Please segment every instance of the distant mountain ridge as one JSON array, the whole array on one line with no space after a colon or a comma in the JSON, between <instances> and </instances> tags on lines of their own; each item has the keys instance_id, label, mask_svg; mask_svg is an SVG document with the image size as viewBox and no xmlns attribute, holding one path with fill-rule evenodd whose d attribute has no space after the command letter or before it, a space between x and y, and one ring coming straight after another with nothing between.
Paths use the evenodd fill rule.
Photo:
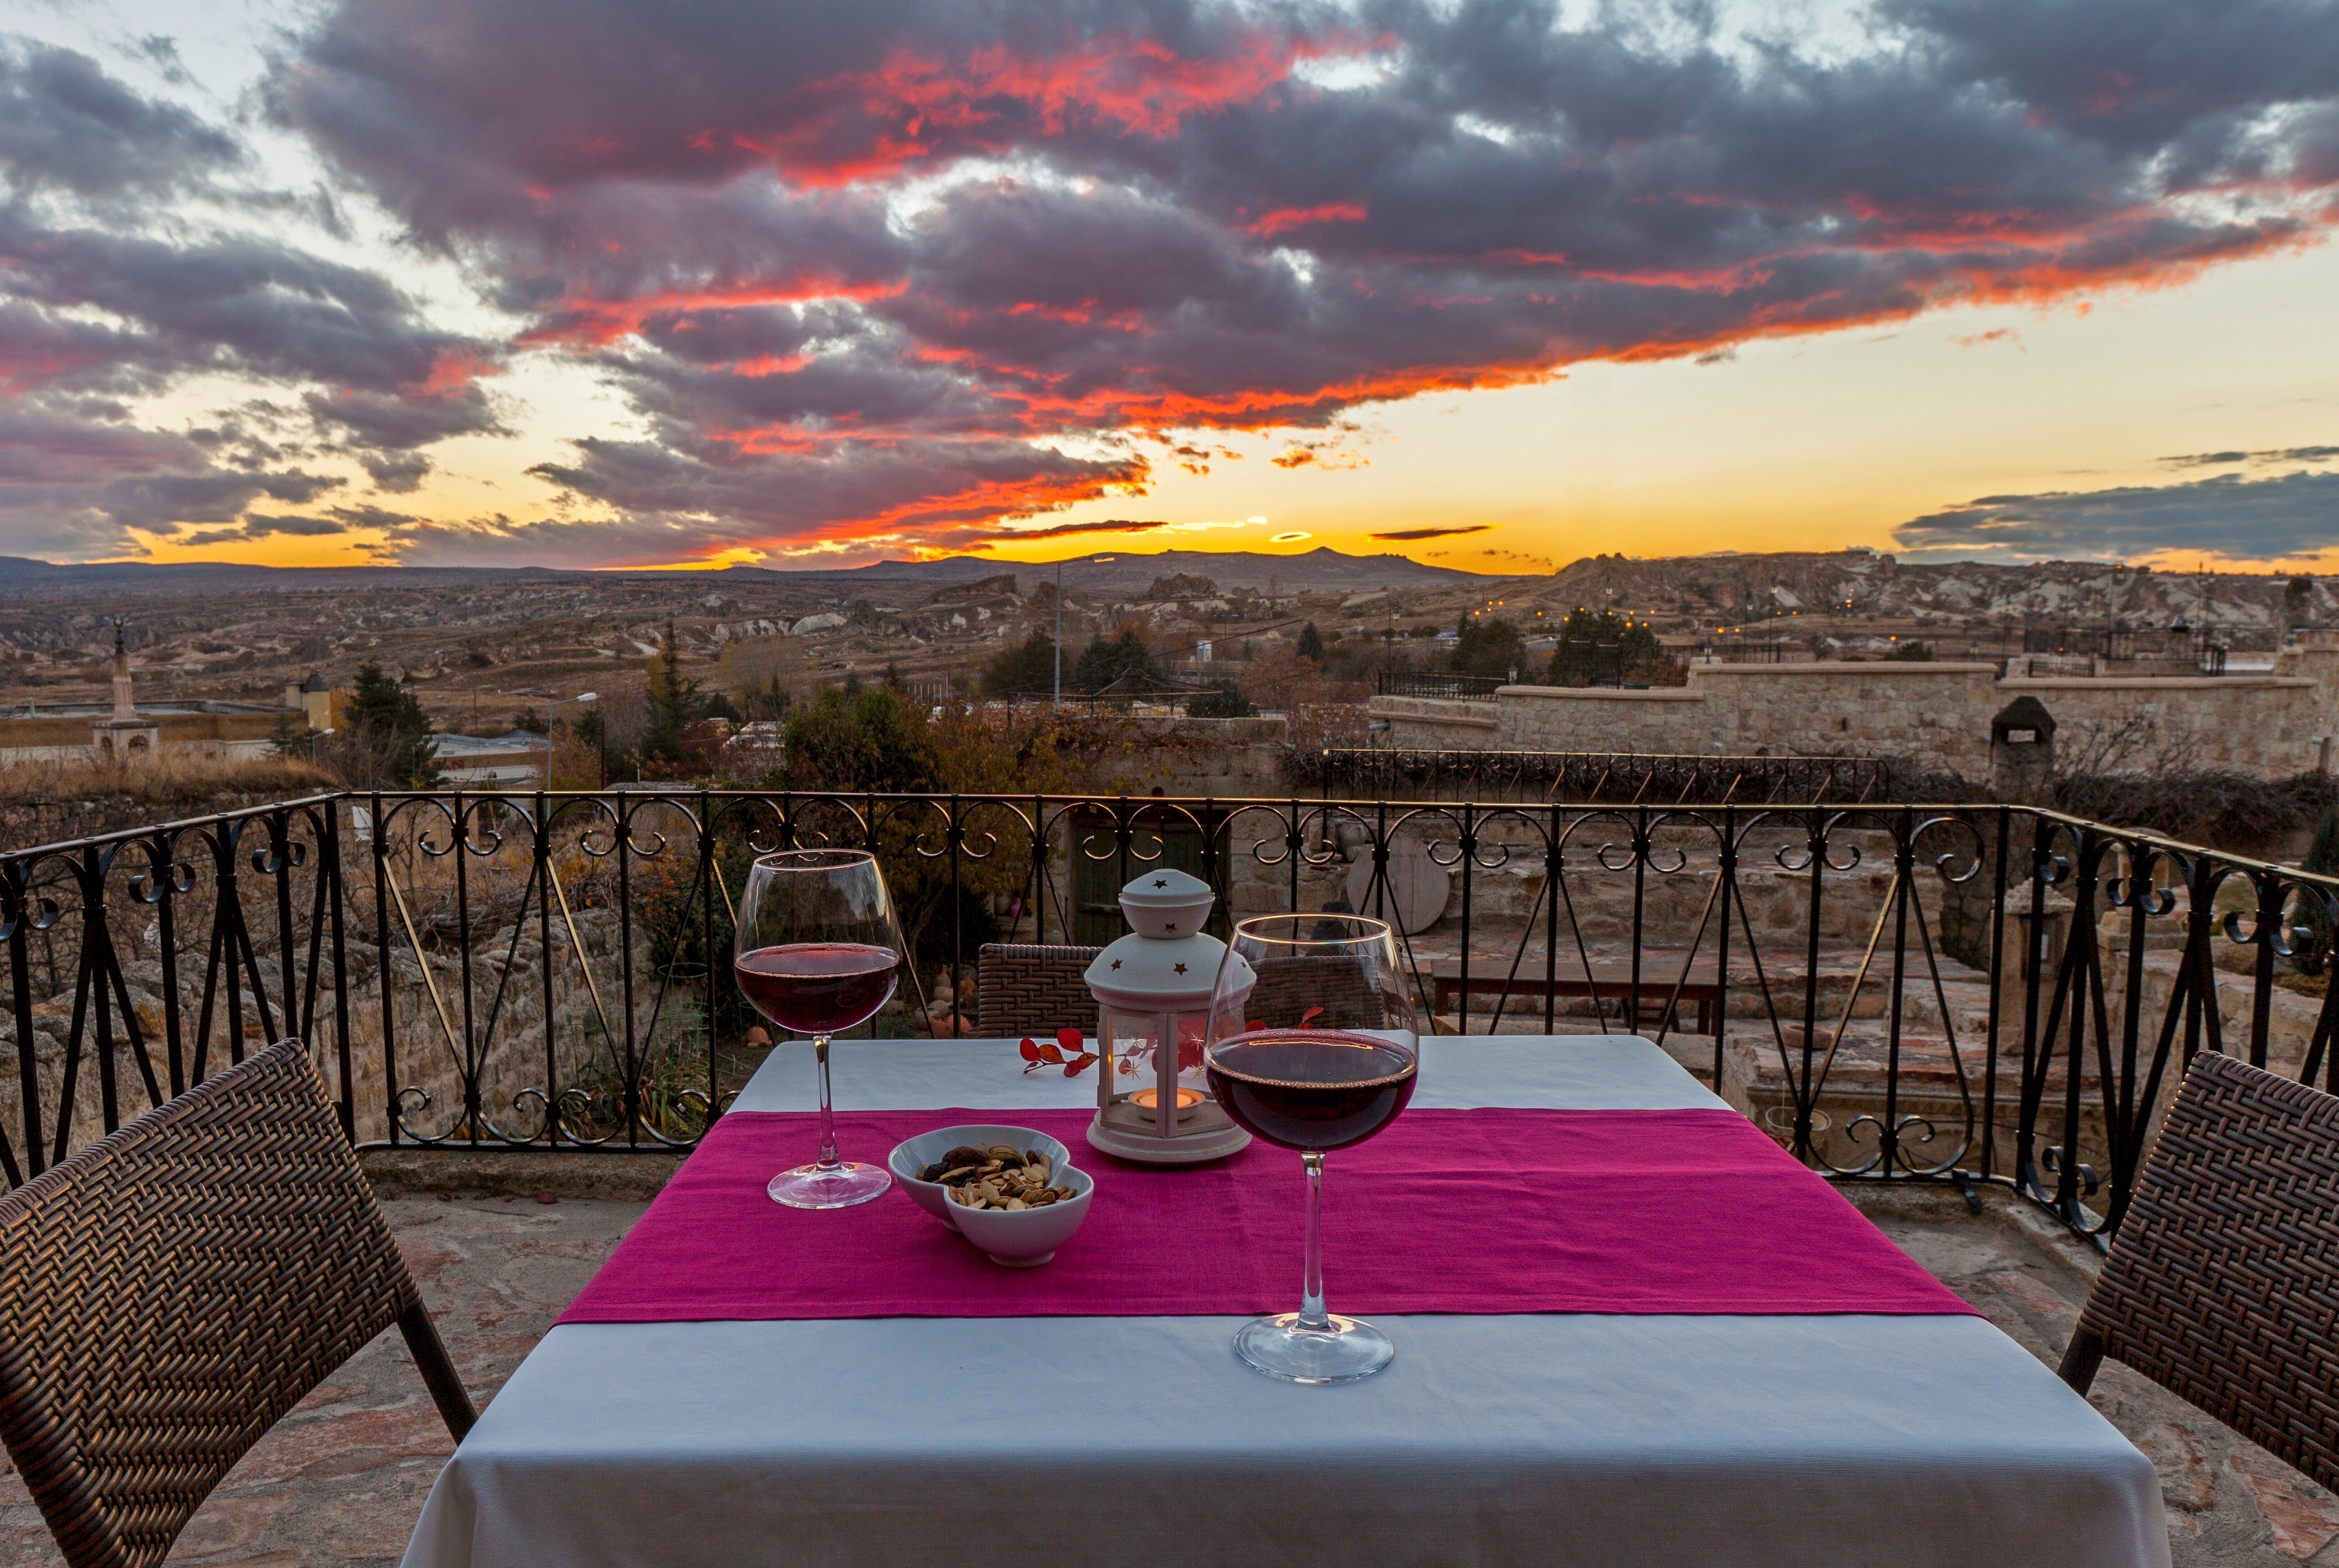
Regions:
<instances>
[{"instance_id":1,"label":"distant mountain ridge","mask_svg":"<svg viewBox=\"0 0 2339 1568\"><path fill-rule=\"evenodd\" d=\"M517 580L599 581L682 576L706 580L785 579L836 587L858 582L947 585L1014 573L1026 589L1056 577L1057 566L958 556L930 561L883 561L858 567L794 570L752 566L698 571L566 570L537 567L288 567L209 562L59 564L27 557L0 557L0 590L84 587L133 592L345 589L378 583L410 587L434 581L453 585ZM1398 555L1353 556L1320 547L1299 555L1174 550L1148 554L1115 552L1110 564L1098 565L1093 554L1064 562L1063 585L1091 594L1143 592L1156 577L1183 573L1209 577L1225 587L1243 587L1264 592L1273 586L1285 592L1464 586L1495 578L1420 563Z\"/></svg>"},{"instance_id":2,"label":"distant mountain ridge","mask_svg":"<svg viewBox=\"0 0 2339 1568\"><path fill-rule=\"evenodd\" d=\"M1298 555L1171 549L1150 553L1100 550L1062 562L1063 586L1092 595L1141 593L1156 579L1182 574L1207 577L1223 588L1244 587L1258 592L1340 591L1373 588L1465 587L1500 578L1425 564L1394 553L1359 557L1320 547ZM965 556L926 561L888 561L823 572L773 572L770 568L741 567L731 571L836 580L920 583L938 587L1013 573L1025 592L1041 582L1056 582L1059 566Z\"/></svg>"}]
</instances>

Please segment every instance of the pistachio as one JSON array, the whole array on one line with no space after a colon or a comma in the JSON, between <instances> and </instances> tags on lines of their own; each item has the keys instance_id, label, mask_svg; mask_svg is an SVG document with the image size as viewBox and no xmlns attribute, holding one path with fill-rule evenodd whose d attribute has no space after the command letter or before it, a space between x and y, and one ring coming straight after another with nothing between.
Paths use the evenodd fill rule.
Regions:
<instances>
[{"instance_id":1,"label":"pistachio","mask_svg":"<svg viewBox=\"0 0 2339 1568\"><path fill-rule=\"evenodd\" d=\"M1075 1194L1070 1187L1050 1185L1055 1173L1051 1159L1035 1149L1020 1152L1004 1144L981 1148L962 1145L949 1151L942 1159L921 1169L920 1178L945 1186L949 1201L961 1207L1013 1211L1043 1207L1071 1198Z\"/></svg>"}]
</instances>

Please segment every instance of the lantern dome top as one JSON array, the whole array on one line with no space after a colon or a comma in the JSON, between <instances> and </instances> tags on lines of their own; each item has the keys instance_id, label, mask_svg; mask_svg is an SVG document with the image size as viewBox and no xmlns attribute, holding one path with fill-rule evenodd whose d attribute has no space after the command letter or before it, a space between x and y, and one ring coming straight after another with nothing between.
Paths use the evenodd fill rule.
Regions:
<instances>
[{"instance_id":1,"label":"lantern dome top","mask_svg":"<svg viewBox=\"0 0 2339 1568\"><path fill-rule=\"evenodd\" d=\"M1143 937L1160 939L1180 938L1202 931L1216 896L1209 883L1186 872L1166 868L1141 874L1124 886L1118 898L1120 907L1132 930Z\"/></svg>"},{"instance_id":2,"label":"lantern dome top","mask_svg":"<svg viewBox=\"0 0 2339 1568\"><path fill-rule=\"evenodd\" d=\"M1119 902L1133 931L1105 948L1089 966L1083 978L1092 993L1108 1005L1129 1007L1206 1008L1222 960L1249 968L1238 955L1229 959L1224 942L1202 931L1215 897L1208 883L1186 873L1167 869L1140 875L1123 889Z\"/></svg>"}]
</instances>

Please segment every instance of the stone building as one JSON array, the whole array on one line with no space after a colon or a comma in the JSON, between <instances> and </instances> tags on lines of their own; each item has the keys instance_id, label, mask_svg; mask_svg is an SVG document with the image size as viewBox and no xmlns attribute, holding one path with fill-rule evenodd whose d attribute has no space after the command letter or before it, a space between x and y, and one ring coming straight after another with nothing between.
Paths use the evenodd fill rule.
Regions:
<instances>
[{"instance_id":1,"label":"stone building","mask_svg":"<svg viewBox=\"0 0 2339 1568\"><path fill-rule=\"evenodd\" d=\"M295 707L210 700L138 702L134 695L126 645L117 624L109 703L37 703L0 709L0 765L41 762L80 762L112 756L142 757L169 753L213 757L262 756L272 752L279 731L289 719L298 730L302 715Z\"/></svg>"},{"instance_id":2,"label":"stone building","mask_svg":"<svg viewBox=\"0 0 2339 1568\"><path fill-rule=\"evenodd\" d=\"M2066 750L2087 735L2127 725L2149 735L2148 750L2181 743L2188 764L2274 777L2324 766L2324 739L2339 733L2339 646L2318 643L2285 646L2271 669L2217 676L2037 676L1986 662L1821 662L1766 665L1695 664L1684 686L1651 688L1503 686L1487 702L1377 695L1369 707L1387 745L1412 748L1486 748L1579 753L1892 755L1953 768L1971 778L1987 773L1992 715L2023 695L2038 698L2060 723Z\"/></svg>"}]
</instances>

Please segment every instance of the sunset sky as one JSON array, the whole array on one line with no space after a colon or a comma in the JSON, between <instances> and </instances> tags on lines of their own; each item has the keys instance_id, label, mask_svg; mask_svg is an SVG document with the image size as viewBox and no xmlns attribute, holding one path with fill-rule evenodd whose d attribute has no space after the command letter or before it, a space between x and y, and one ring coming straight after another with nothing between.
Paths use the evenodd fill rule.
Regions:
<instances>
[{"instance_id":1,"label":"sunset sky","mask_svg":"<svg viewBox=\"0 0 2339 1568\"><path fill-rule=\"evenodd\" d=\"M2086 558L2339 568L2339 5L2284 0L1904 0L1880 5L1555 5L1529 0L856 0L853 1L362 0L329 4L11 5L0 28L0 553L71 559L587 566L826 565L978 549L1017 559L1170 547L1384 551L1479 571L1547 571L1580 556L1870 546L1920 558Z\"/></svg>"}]
</instances>

